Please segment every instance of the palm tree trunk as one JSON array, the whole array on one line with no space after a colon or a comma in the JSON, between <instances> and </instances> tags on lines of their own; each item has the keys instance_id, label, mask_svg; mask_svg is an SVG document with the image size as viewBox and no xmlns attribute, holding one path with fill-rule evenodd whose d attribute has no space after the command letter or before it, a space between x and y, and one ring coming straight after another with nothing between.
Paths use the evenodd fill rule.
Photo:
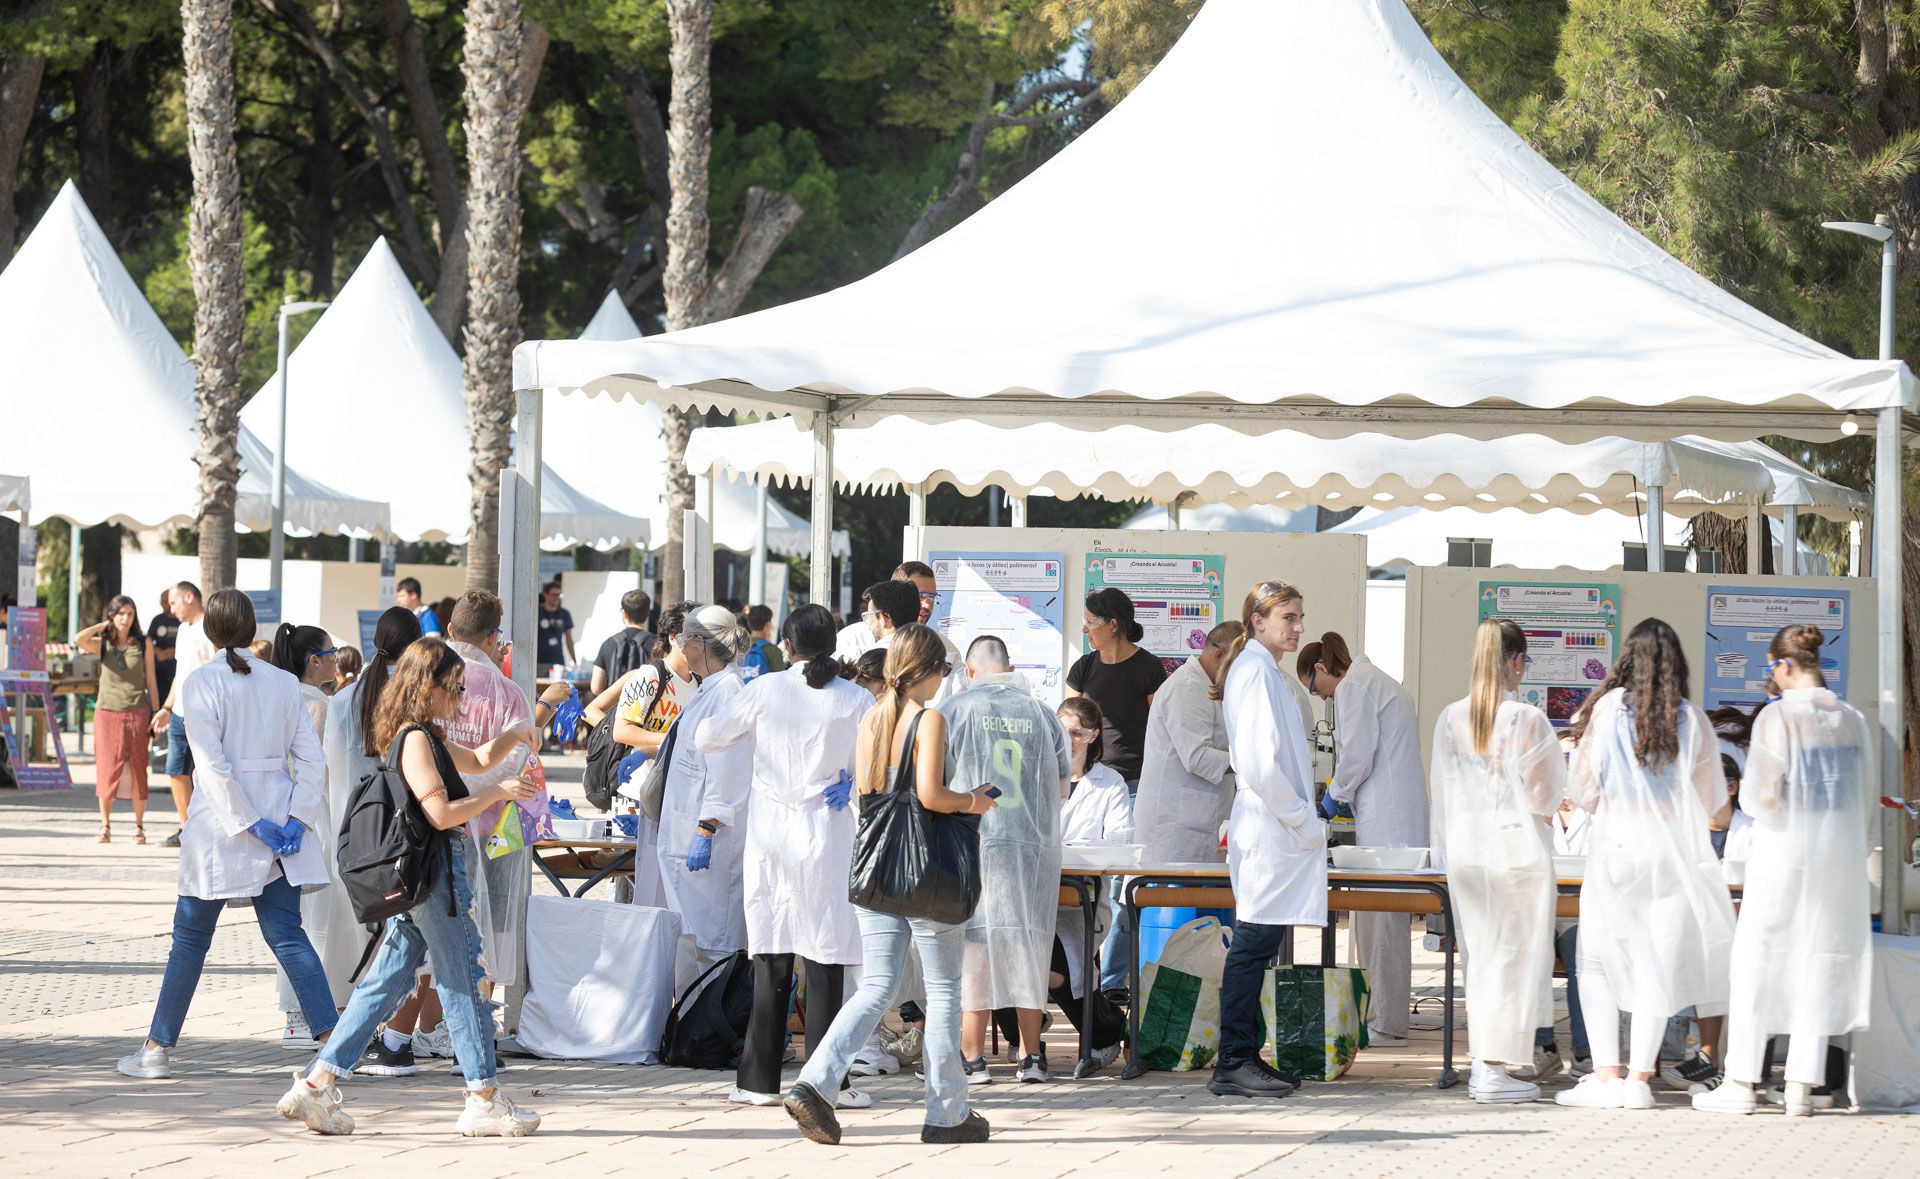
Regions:
<instances>
[{"instance_id":1,"label":"palm tree trunk","mask_svg":"<svg viewBox=\"0 0 1920 1179\"><path fill-rule=\"evenodd\" d=\"M185 102L193 190L189 240L191 278L196 300L194 351L198 444L195 458L200 470L199 553L203 593L234 585L236 573L235 503L239 473L237 438L240 410L244 402L239 363L245 325L245 285L242 251L242 211L234 134L235 118L231 0L182 0Z\"/></svg>"},{"instance_id":2,"label":"palm tree trunk","mask_svg":"<svg viewBox=\"0 0 1920 1179\"><path fill-rule=\"evenodd\" d=\"M466 202L467 284L469 310L464 367L470 438L470 492L472 508L466 582L469 588L494 588L498 579L498 478L509 459L513 417L512 352L520 337L520 299L517 286L521 225L519 197L522 60L521 4L516 0L468 0L465 25L465 129L469 171ZM538 554L520 554L531 562Z\"/></svg>"},{"instance_id":3,"label":"palm tree trunk","mask_svg":"<svg viewBox=\"0 0 1920 1179\"><path fill-rule=\"evenodd\" d=\"M668 166L670 197L666 228L667 254L662 284L669 331L705 323L709 238L708 195L711 124L710 76L712 0L667 0L671 76L668 118ZM684 575L684 513L693 506L693 479L685 466L685 450L691 431L702 419L697 409L665 413L667 535L662 573L663 604L684 600L686 589Z\"/></svg>"}]
</instances>

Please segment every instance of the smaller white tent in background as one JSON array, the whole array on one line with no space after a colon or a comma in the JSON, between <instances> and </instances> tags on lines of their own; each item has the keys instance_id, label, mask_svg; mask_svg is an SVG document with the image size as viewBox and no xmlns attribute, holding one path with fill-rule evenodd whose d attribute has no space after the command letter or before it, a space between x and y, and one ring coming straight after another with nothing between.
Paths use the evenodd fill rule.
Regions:
<instances>
[{"instance_id":1,"label":"smaller white tent in background","mask_svg":"<svg viewBox=\"0 0 1920 1179\"><path fill-rule=\"evenodd\" d=\"M0 474L0 512L6 512L27 510L30 505L30 481L27 477Z\"/></svg>"},{"instance_id":2,"label":"smaller white tent in background","mask_svg":"<svg viewBox=\"0 0 1920 1179\"><path fill-rule=\"evenodd\" d=\"M201 492L192 456L197 446L195 370L116 255L70 180L0 276L0 353L10 421L0 432L0 468L25 472L33 477L32 519L37 523L56 516L82 526L113 523L139 528L189 526L198 518ZM370 484L361 495L322 483L289 465L284 513L289 534L338 533L366 538L388 528L387 498L395 484ZM237 431L241 473L235 523L245 531L263 531L271 527L272 452L244 425Z\"/></svg>"},{"instance_id":3,"label":"smaller white tent in background","mask_svg":"<svg viewBox=\"0 0 1920 1179\"><path fill-rule=\"evenodd\" d=\"M392 501L394 532L400 539L465 541L470 522L469 436L461 360L439 331L386 242L380 238L288 359L288 461L310 467L350 490L377 489ZM607 548L647 542L646 522L600 503L554 472L550 463L542 471L542 545L563 549L581 543ZM241 419L269 437L277 426L278 373L248 402Z\"/></svg>"}]
</instances>

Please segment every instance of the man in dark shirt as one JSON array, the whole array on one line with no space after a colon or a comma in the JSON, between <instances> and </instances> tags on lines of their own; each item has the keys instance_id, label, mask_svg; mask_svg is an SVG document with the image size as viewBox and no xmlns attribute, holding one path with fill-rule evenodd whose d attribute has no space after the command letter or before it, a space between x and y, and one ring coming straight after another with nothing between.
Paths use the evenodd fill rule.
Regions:
<instances>
[{"instance_id":1,"label":"man in dark shirt","mask_svg":"<svg viewBox=\"0 0 1920 1179\"><path fill-rule=\"evenodd\" d=\"M562 607L562 593L560 581L553 581L544 586L538 618L537 652L539 669L546 669L558 665L571 665L576 657L572 635L573 623L570 613Z\"/></svg>"},{"instance_id":2,"label":"man in dark shirt","mask_svg":"<svg viewBox=\"0 0 1920 1179\"><path fill-rule=\"evenodd\" d=\"M151 618L146 632L148 641L154 653L156 685L159 699L163 701L168 697L175 674L175 638L180 622L168 612L168 593L163 591L159 612Z\"/></svg>"},{"instance_id":3,"label":"man in dark shirt","mask_svg":"<svg viewBox=\"0 0 1920 1179\"><path fill-rule=\"evenodd\" d=\"M620 605L625 624L624 628L603 642L594 660L590 696L595 697L633 668L640 666L651 658L657 637L644 626L651 610L651 600L645 592L636 589L623 594Z\"/></svg>"}]
</instances>

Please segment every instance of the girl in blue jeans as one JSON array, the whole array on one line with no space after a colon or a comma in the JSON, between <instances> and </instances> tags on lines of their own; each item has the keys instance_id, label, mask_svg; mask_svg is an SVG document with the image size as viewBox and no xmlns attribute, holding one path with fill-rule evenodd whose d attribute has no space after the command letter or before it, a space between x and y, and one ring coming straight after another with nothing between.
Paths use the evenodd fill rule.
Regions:
<instances>
[{"instance_id":1,"label":"girl in blue jeans","mask_svg":"<svg viewBox=\"0 0 1920 1179\"><path fill-rule=\"evenodd\" d=\"M841 1008L819 1047L809 1044L806 1066L782 1103L807 1139L838 1145L841 1135L833 1101L822 1094L837 1094L853 1060L897 997L909 941L918 949L928 998L924 1051L927 1117L921 1133L922 1142L943 1144L987 1141L989 1122L969 1107L959 1044L960 1018L959 979L966 927L857 909L863 953L861 986ZM981 814L997 806L984 787L971 793L949 789L945 780L946 718L925 706L937 694L947 674L945 648L938 634L923 625L912 622L894 631L885 663L885 686L861 722L854 776L861 796L911 788L928 812Z\"/></svg>"},{"instance_id":2,"label":"girl in blue jeans","mask_svg":"<svg viewBox=\"0 0 1920 1179\"><path fill-rule=\"evenodd\" d=\"M354 1120L344 1110L336 1081L351 1074L372 1040L380 1023L412 991L419 966L430 961L457 1059L466 1080L467 1100L457 1126L462 1136L526 1136L539 1127L540 1115L517 1107L495 1087L491 1003L479 994L480 936L474 923L464 840L455 836L444 840L451 869L415 909L389 919L383 944L306 1077L297 1075L275 1108L282 1115L324 1135L351 1134ZM397 752L397 766L427 820L437 831L448 833L499 801L531 799L537 788L517 777L469 792L460 775L485 773L523 747L537 749L538 735L531 729L509 731L476 751L445 742L440 735L440 724L457 713L463 689L465 661L437 636L428 636L406 648L376 706L372 747Z\"/></svg>"}]
</instances>

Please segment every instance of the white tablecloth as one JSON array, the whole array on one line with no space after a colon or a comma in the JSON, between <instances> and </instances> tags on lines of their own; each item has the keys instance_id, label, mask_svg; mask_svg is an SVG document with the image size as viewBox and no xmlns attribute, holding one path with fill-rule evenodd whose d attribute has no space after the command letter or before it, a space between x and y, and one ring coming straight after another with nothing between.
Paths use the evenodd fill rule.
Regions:
<instances>
[{"instance_id":1,"label":"white tablecloth","mask_svg":"<svg viewBox=\"0 0 1920 1179\"><path fill-rule=\"evenodd\" d=\"M680 918L670 910L574 898L536 896L529 899L526 936L528 988L517 1034L523 1046L540 1057L657 1065L666 1022L673 1002L674 957L681 930Z\"/></svg>"}]
</instances>

